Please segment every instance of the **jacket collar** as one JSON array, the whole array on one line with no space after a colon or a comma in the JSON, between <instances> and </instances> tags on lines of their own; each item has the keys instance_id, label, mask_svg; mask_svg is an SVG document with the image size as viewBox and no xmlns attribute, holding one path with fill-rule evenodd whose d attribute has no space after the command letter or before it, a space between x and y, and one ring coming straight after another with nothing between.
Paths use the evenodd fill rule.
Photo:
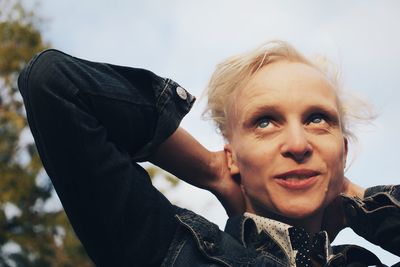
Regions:
<instances>
[{"instance_id":1,"label":"jacket collar","mask_svg":"<svg viewBox=\"0 0 400 267\"><path fill-rule=\"evenodd\" d=\"M179 224L189 231L196 241L196 245L205 256L210 259L218 262L224 266L240 266L250 264L254 264L256 260L256 252L251 250L246 249L229 235L221 235L221 232L217 226L201 216L185 209L180 209L178 213L175 216Z\"/></svg>"},{"instance_id":2,"label":"jacket collar","mask_svg":"<svg viewBox=\"0 0 400 267\"><path fill-rule=\"evenodd\" d=\"M235 216L228 219L225 229L225 232L232 236L237 240L245 247L249 248L253 248L258 251L268 253L275 259L273 260L280 262L285 265L289 263L288 257L282 248L274 238L264 231L258 232L256 224L253 219L242 215L238 216Z\"/></svg>"}]
</instances>

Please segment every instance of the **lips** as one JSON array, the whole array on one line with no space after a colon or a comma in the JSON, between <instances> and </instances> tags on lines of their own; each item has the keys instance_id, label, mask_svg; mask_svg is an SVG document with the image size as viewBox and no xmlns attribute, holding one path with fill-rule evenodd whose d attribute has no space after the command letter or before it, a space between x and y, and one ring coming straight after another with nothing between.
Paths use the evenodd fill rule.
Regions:
<instances>
[{"instance_id":1,"label":"lips","mask_svg":"<svg viewBox=\"0 0 400 267\"><path fill-rule=\"evenodd\" d=\"M307 179L311 177L316 176L320 174L320 172L312 170L306 169L302 169L300 170L294 170L277 175L276 174L276 178L281 179L287 180L290 179Z\"/></svg>"},{"instance_id":2,"label":"lips","mask_svg":"<svg viewBox=\"0 0 400 267\"><path fill-rule=\"evenodd\" d=\"M275 177L276 179L275 181L280 185L288 189L293 190L299 190L306 189L310 187L316 182L317 178L321 173L317 171L313 170L305 169L301 169L297 170L294 170L276 175Z\"/></svg>"}]
</instances>

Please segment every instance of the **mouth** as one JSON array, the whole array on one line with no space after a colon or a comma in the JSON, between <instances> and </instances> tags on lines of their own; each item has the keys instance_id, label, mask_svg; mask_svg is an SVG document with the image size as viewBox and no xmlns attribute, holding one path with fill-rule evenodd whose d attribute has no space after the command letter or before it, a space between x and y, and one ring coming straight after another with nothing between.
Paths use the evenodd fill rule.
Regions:
<instances>
[{"instance_id":1,"label":"mouth","mask_svg":"<svg viewBox=\"0 0 400 267\"><path fill-rule=\"evenodd\" d=\"M276 175L275 177L275 181L280 185L288 189L297 190L306 189L310 187L316 182L317 178L321 173L317 171L313 170L305 169L301 169L297 170L294 170Z\"/></svg>"}]
</instances>

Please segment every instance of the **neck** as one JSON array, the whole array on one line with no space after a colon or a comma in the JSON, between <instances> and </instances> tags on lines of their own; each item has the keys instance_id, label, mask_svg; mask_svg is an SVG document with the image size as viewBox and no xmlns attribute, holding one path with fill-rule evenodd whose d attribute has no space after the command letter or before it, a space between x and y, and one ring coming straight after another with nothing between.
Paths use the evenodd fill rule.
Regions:
<instances>
[{"instance_id":1,"label":"neck","mask_svg":"<svg viewBox=\"0 0 400 267\"><path fill-rule=\"evenodd\" d=\"M257 215L269 218L278 221L285 223L289 225L302 228L310 234L314 234L320 232L322 223L323 213L322 211L317 212L308 216L299 218L292 218L288 217L268 211L264 210L260 212L253 209L247 209L248 212L253 213Z\"/></svg>"}]
</instances>

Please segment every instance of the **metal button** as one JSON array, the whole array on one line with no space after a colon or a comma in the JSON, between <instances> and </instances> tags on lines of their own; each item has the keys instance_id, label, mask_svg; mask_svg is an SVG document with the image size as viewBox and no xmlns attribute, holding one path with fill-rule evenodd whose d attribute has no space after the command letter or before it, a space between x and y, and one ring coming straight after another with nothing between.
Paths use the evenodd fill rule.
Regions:
<instances>
[{"instance_id":1,"label":"metal button","mask_svg":"<svg viewBox=\"0 0 400 267\"><path fill-rule=\"evenodd\" d=\"M204 243L206 250L210 253L215 253L216 251L216 245L212 242L204 241Z\"/></svg>"},{"instance_id":2,"label":"metal button","mask_svg":"<svg viewBox=\"0 0 400 267\"><path fill-rule=\"evenodd\" d=\"M181 99L186 100L188 96L187 95L186 90L179 86L176 88L176 92Z\"/></svg>"}]
</instances>

